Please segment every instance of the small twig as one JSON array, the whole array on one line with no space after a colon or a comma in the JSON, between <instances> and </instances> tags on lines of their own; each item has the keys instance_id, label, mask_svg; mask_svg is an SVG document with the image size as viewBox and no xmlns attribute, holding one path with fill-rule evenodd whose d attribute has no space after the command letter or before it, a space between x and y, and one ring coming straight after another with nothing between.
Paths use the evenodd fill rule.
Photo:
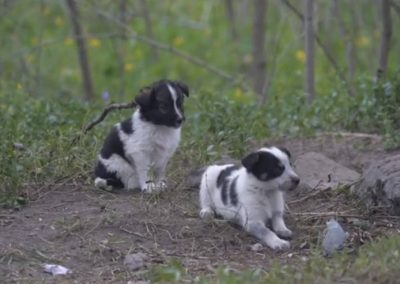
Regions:
<instances>
[{"instance_id":1,"label":"small twig","mask_svg":"<svg viewBox=\"0 0 400 284\"><path fill-rule=\"evenodd\" d=\"M296 212L291 213L292 215L301 216L311 216L324 217L331 216L342 217L357 218L364 219L368 219L372 216L366 216L354 214L349 214L342 212L337 212L334 211L330 212L300 212L294 213Z\"/></svg>"},{"instance_id":2,"label":"small twig","mask_svg":"<svg viewBox=\"0 0 400 284\"><path fill-rule=\"evenodd\" d=\"M83 133L85 134L90 130L96 125L102 121L104 120L104 119L108 114L110 112L114 110L127 109L136 107L137 104L133 101L129 103L113 104L109 105L106 109L104 109L102 113L99 117L84 128Z\"/></svg>"},{"instance_id":3,"label":"small twig","mask_svg":"<svg viewBox=\"0 0 400 284\"><path fill-rule=\"evenodd\" d=\"M90 124L83 128L83 134L85 134L89 131L96 125L105 119L105 118L108 114L110 112L114 110L128 109L136 107L138 105L133 101L129 103L118 103L109 105L108 107L104 109L101 115L96 119L90 123ZM78 133L73 139L71 143L73 145L81 139L82 133Z\"/></svg>"},{"instance_id":4,"label":"small twig","mask_svg":"<svg viewBox=\"0 0 400 284\"><path fill-rule=\"evenodd\" d=\"M145 236L139 233L135 232L133 232L121 226L118 228L122 231L135 236L142 238L147 239Z\"/></svg>"}]
</instances>

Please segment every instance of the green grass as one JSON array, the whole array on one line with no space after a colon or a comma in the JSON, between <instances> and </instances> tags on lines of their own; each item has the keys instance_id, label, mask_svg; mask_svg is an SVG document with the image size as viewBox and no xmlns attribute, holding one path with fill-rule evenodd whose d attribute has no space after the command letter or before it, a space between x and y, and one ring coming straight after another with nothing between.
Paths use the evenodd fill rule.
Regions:
<instances>
[{"instance_id":1,"label":"green grass","mask_svg":"<svg viewBox=\"0 0 400 284\"><path fill-rule=\"evenodd\" d=\"M400 236L393 236L391 237L383 238L373 243L364 246L358 251L351 254L344 251L336 253L332 258L324 258L317 249L311 256L304 259L298 259L287 264L282 261L276 261L271 267L245 271L240 273L228 267L219 267L214 274L199 276L197 278L197 283L207 284L208 283L228 284L261 283L308 283L398 283L398 278L400 274L398 270L398 264L400 260ZM153 283L180 283L187 278L184 268L178 261L174 260L169 264L164 266L156 267L149 271L149 277Z\"/></svg>"}]
</instances>

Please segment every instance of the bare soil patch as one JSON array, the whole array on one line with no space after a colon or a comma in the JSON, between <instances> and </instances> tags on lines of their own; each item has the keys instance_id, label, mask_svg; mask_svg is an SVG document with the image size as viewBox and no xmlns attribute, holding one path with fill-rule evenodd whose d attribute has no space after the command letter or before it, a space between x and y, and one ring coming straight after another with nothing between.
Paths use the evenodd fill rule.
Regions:
<instances>
[{"instance_id":1,"label":"bare soil patch","mask_svg":"<svg viewBox=\"0 0 400 284\"><path fill-rule=\"evenodd\" d=\"M182 172L176 180L176 186L161 194L148 196L137 193L112 193L96 190L91 186L77 183L66 183L55 186L35 201L18 211L0 210L0 282L58 283L125 283L130 280L148 279L147 272L153 267L170 263L174 259L178 259L187 270L188 278L212 272L219 266L224 265L240 270L251 268L268 269L273 260L284 263L301 261L317 248L326 222L332 216L337 217L350 234L345 253L349 253L360 245L375 238L400 230L400 218L388 215L382 208L364 209L355 198L350 198L347 190L310 192L294 191L288 198L288 212L286 217L288 225L295 233L290 251L274 252L266 247L255 253L249 247L258 241L222 220L205 222L198 218L198 191L183 188ZM327 134L307 139L283 139L267 142L287 146L295 156L310 151L321 152L339 163L358 171L372 160L392 154L383 149L381 138L374 136L334 135ZM141 252L149 256L144 269L133 272L123 265L126 254ZM68 276L56 277L43 273L43 263L61 264L73 270Z\"/></svg>"}]
</instances>

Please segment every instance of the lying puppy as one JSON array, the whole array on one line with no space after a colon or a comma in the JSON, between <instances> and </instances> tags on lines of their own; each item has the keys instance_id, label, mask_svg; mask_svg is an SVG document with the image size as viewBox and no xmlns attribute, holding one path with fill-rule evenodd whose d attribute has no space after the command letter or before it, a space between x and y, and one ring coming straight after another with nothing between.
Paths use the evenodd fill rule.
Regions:
<instances>
[{"instance_id":1,"label":"lying puppy","mask_svg":"<svg viewBox=\"0 0 400 284\"><path fill-rule=\"evenodd\" d=\"M135 99L138 108L131 117L115 125L107 137L100 152L95 170L95 185L99 188L124 188L129 190L138 188L143 192L149 193L155 189L162 189L166 187L164 176L167 163L174 153L180 141L181 127L184 120L183 102L184 95L189 96L188 86L178 81L160 80L147 87L143 88ZM154 165L155 182L149 182L149 168Z\"/></svg>"},{"instance_id":2,"label":"lying puppy","mask_svg":"<svg viewBox=\"0 0 400 284\"><path fill-rule=\"evenodd\" d=\"M203 174L200 187L200 202L201 206L200 217L208 218L216 214L241 226L249 233L273 249L286 249L290 246L289 242L279 237L288 238L293 234L286 226L283 219L284 205L283 192L295 189L301 180L292 168L289 161L290 153L285 149L272 147L260 149L246 156L242 161L242 166L231 164L209 166ZM265 224L270 221L272 225L272 231Z\"/></svg>"}]
</instances>

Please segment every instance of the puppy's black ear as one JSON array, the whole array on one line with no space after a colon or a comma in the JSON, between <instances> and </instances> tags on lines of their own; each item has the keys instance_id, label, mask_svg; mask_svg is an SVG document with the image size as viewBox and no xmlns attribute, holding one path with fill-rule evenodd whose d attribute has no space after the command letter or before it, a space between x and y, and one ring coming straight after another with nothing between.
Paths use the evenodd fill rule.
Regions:
<instances>
[{"instance_id":1,"label":"puppy's black ear","mask_svg":"<svg viewBox=\"0 0 400 284\"><path fill-rule=\"evenodd\" d=\"M187 85L179 81L176 81L174 82L177 88L178 87L188 98L189 96L189 89Z\"/></svg>"},{"instance_id":2,"label":"puppy's black ear","mask_svg":"<svg viewBox=\"0 0 400 284\"><path fill-rule=\"evenodd\" d=\"M139 93L135 98L135 102L141 107L145 107L150 105L151 104L153 89L150 87L145 87L140 90Z\"/></svg>"},{"instance_id":3,"label":"puppy's black ear","mask_svg":"<svg viewBox=\"0 0 400 284\"><path fill-rule=\"evenodd\" d=\"M287 148L283 147L276 147L287 155L289 159L291 158L291 154Z\"/></svg>"},{"instance_id":4,"label":"puppy's black ear","mask_svg":"<svg viewBox=\"0 0 400 284\"><path fill-rule=\"evenodd\" d=\"M252 170L254 166L257 162L259 158L259 154L257 152L253 152L255 153L252 153L247 156L242 160L242 164L246 169L250 171Z\"/></svg>"}]
</instances>

